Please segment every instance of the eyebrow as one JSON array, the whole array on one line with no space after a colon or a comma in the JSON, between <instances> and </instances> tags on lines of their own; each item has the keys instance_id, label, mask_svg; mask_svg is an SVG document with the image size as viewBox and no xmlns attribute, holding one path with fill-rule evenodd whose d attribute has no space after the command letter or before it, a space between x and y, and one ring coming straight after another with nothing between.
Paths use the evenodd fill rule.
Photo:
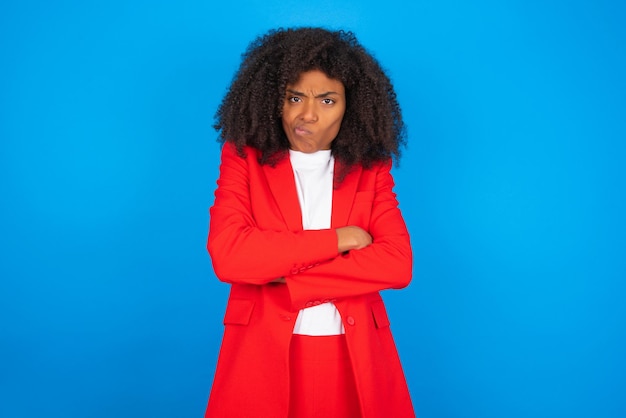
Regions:
<instances>
[{"instance_id":1,"label":"eyebrow","mask_svg":"<svg viewBox=\"0 0 626 418\"><path fill-rule=\"evenodd\" d=\"M322 98L326 97L330 95L339 95L339 93L337 92L332 91L328 91L315 96L313 97L318 98ZM287 89L287 92L298 96L303 96L308 97L305 93L290 89Z\"/></svg>"}]
</instances>

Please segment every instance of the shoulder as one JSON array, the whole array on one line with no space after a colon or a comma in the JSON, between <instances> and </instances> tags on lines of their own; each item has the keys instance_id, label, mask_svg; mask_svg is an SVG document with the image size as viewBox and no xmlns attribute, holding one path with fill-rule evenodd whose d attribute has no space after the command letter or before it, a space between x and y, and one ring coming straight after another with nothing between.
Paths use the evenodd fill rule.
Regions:
<instances>
[{"instance_id":1,"label":"shoulder","mask_svg":"<svg viewBox=\"0 0 626 418\"><path fill-rule=\"evenodd\" d=\"M369 175L378 175L384 173L390 173L392 168L393 164L391 159L387 159L387 160L375 162L368 167L363 169L363 174L367 173Z\"/></svg>"},{"instance_id":2,"label":"shoulder","mask_svg":"<svg viewBox=\"0 0 626 418\"><path fill-rule=\"evenodd\" d=\"M266 165L273 166L289 159L289 153L280 151L268 158L266 162L262 162L263 152L256 148L245 144L240 151L233 141L227 141L223 144L221 154L222 156L222 160L227 159L238 159L242 161L246 161L248 165Z\"/></svg>"},{"instance_id":3,"label":"shoulder","mask_svg":"<svg viewBox=\"0 0 626 418\"><path fill-rule=\"evenodd\" d=\"M240 152L237 147L234 143L230 141L225 141L222 147L221 153L223 157L233 158L238 157L244 159L249 159L251 158L258 159L259 154L258 150L252 147L248 146L244 146Z\"/></svg>"}]
</instances>

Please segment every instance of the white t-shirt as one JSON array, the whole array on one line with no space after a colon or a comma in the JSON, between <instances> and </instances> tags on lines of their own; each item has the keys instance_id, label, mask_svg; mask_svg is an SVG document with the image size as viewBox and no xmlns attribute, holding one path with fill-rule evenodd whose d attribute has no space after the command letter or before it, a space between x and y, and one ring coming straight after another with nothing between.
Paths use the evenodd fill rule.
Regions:
<instances>
[{"instance_id":1,"label":"white t-shirt","mask_svg":"<svg viewBox=\"0 0 626 418\"><path fill-rule=\"evenodd\" d=\"M291 164L293 168L298 197L302 214L303 229L308 230L328 229L331 225L334 160L330 150L321 150L314 153L305 153L289 150ZM300 310L293 330L294 334L317 336L345 334L340 315L332 301Z\"/></svg>"}]
</instances>

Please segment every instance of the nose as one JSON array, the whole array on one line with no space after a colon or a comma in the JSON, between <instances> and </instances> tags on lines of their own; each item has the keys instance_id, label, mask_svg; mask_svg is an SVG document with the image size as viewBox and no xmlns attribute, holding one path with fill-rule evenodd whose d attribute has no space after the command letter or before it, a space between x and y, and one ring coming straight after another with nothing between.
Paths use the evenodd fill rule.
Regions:
<instances>
[{"instance_id":1,"label":"nose","mask_svg":"<svg viewBox=\"0 0 626 418\"><path fill-rule=\"evenodd\" d=\"M302 112L300 114L300 119L304 121L305 122L313 122L317 121L318 116L317 114L317 110L314 103L312 103L309 101L305 101L303 104L302 108Z\"/></svg>"}]
</instances>

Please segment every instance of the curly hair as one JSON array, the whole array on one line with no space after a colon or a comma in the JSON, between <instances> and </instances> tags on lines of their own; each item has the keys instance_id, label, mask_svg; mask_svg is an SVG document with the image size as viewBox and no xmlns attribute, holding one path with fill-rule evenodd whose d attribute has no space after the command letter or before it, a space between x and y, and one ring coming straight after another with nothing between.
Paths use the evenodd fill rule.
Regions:
<instances>
[{"instance_id":1,"label":"curly hair","mask_svg":"<svg viewBox=\"0 0 626 418\"><path fill-rule=\"evenodd\" d=\"M240 155L245 156L244 146L251 146L259 151L260 164L275 164L289 150L289 143L282 126L282 109L287 86L296 82L302 73L313 70L320 70L330 78L338 80L344 85L346 96L346 109L339 132L331 144L331 151L334 157L344 165L344 173L339 175L340 179L355 165L359 164L366 168L376 163L392 159L397 163L400 156L400 147L406 144L406 130L392 83L377 61L357 40L353 33L346 31L331 31L320 28L293 28L273 30L255 39L242 55L242 63L216 113L214 128L220 133L218 141L223 142L229 141L235 145Z\"/></svg>"}]
</instances>

